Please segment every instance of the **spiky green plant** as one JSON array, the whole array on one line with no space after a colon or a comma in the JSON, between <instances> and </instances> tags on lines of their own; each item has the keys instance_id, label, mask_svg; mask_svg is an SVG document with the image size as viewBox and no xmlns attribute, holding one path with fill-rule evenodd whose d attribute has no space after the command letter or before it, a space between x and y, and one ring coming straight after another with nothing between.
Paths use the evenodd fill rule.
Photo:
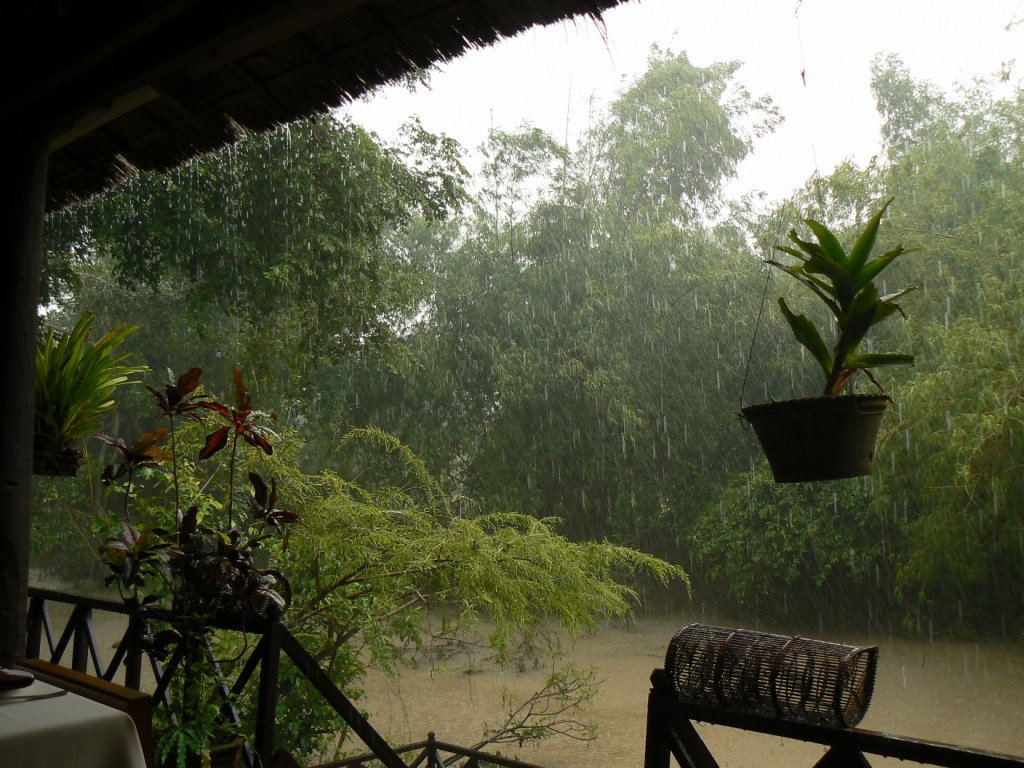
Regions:
<instances>
[{"instance_id":1,"label":"spiky green plant","mask_svg":"<svg viewBox=\"0 0 1024 768\"><path fill-rule=\"evenodd\" d=\"M825 374L824 396L838 395L858 370L864 370L874 382L868 369L886 366L913 366L914 355L895 353L857 354L857 350L870 328L897 312L906 317L896 301L917 288L913 286L880 297L873 280L898 257L918 249L904 249L900 244L876 259L871 258L881 220L892 198L870 220L848 254L835 235L824 225L812 219L805 220L819 242L803 241L793 229L789 236L798 248L780 245L777 249L797 258L800 263L794 267L773 261L769 262L802 283L824 302L834 317L837 331L835 344L830 349L812 320L791 310L783 297L777 301L798 342L808 349Z\"/></svg>"},{"instance_id":2,"label":"spiky green plant","mask_svg":"<svg viewBox=\"0 0 1024 768\"><path fill-rule=\"evenodd\" d=\"M94 343L89 343L95 315L85 312L69 332L61 332L49 327L36 352L35 390L34 453L36 471L45 474L65 474L65 468L77 466L77 455L73 446L77 440L91 434L102 425L102 416L114 408L113 394L119 386L136 382L131 376L147 371L146 366L130 366L122 364L130 355L114 356L114 349L136 330L137 326L118 325Z\"/></svg>"}]
</instances>

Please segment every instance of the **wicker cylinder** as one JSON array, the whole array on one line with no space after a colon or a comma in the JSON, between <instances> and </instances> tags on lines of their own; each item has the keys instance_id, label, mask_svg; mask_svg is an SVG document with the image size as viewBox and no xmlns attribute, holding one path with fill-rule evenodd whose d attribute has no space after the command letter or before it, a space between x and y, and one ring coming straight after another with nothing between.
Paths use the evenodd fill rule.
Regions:
<instances>
[{"instance_id":1,"label":"wicker cylinder","mask_svg":"<svg viewBox=\"0 0 1024 768\"><path fill-rule=\"evenodd\" d=\"M856 725L863 719L872 697L877 663L878 646L860 647L790 636L696 624L678 630L670 642L666 656L665 669L680 700L734 709L808 723L848 727Z\"/></svg>"}]
</instances>

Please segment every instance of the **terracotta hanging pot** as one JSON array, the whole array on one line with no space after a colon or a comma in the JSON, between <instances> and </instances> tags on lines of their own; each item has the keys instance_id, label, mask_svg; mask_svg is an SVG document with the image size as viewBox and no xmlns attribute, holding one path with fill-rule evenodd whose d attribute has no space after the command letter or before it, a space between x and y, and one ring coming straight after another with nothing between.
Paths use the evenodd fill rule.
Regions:
<instances>
[{"instance_id":1,"label":"terracotta hanging pot","mask_svg":"<svg viewBox=\"0 0 1024 768\"><path fill-rule=\"evenodd\" d=\"M840 396L810 398L759 404L743 408L741 414L752 426L769 462L776 483L784 483L839 479L871 474L875 459L877 435L889 398L883 395L844 395Z\"/></svg>"}]
</instances>

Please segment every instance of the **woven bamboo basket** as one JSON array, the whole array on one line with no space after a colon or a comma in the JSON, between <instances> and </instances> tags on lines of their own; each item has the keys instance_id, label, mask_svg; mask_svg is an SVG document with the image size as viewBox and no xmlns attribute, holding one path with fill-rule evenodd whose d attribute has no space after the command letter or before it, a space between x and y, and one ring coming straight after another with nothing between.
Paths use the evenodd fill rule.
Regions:
<instances>
[{"instance_id":1,"label":"woven bamboo basket","mask_svg":"<svg viewBox=\"0 0 1024 768\"><path fill-rule=\"evenodd\" d=\"M878 646L860 647L804 638L691 623L676 632L668 646L665 669L680 700L734 709L797 721L843 727L853 727L863 719L872 697L877 664Z\"/></svg>"}]
</instances>

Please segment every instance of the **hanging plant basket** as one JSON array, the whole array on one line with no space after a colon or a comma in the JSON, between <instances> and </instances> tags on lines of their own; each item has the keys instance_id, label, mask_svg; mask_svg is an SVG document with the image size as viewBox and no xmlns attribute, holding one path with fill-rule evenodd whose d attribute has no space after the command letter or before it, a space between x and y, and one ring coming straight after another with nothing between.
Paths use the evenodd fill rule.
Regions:
<instances>
[{"instance_id":1,"label":"hanging plant basket","mask_svg":"<svg viewBox=\"0 0 1024 768\"><path fill-rule=\"evenodd\" d=\"M33 447L33 474L39 476L62 477L75 477L83 459L83 452L71 447L55 448L52 440L41 439L36 435Z\"/></svg>"},{"instance_id":2,"label":"hanging plant basket","mask_svg":"<svg viewBox=\"0 0 1024 768\"><path fill-rule=\"evenodd\" d=\"M771 467L775 482L786 483L838 479L869 475L874 465L877 435L889 398L884 395L844 395L842 396L809 398L760 404L742 408L742 416L752 425Z\"/></svg>"}]
</instances>

